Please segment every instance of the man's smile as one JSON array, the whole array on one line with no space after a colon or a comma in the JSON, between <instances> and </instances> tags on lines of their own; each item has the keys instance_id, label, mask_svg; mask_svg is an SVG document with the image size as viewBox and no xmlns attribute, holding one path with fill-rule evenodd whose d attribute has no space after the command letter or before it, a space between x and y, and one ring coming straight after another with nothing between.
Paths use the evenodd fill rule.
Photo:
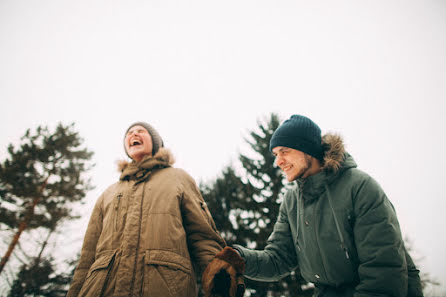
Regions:
<instances>
[{"instance_id":1,"label":"man's smile","mask_svg":"<svg viewBox=\"0 0 446 297\"><path fill-rule=\"evenodd\" d=\"M287 165L285 166L284 166L280 169L283 169L281 170L285 172L288 171L294 167L291 165Z\"/></svg>"},{"instance_id":2,"label":"man's smile","mask_svg":"<svg viewBox=\"0 0 446 297\"><path fill-rule=\"evenodd\" d=\"M132 139L130 142L129 147L133 147L135 146L142 145L142 141L138 139Z\"/></svg>"}]
</instances>

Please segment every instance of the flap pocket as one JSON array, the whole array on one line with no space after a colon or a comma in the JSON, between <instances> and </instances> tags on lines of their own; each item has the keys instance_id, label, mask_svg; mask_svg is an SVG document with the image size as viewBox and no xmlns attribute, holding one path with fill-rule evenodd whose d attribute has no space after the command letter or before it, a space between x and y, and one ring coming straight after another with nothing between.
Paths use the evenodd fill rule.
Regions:
<instances>
[{"instance_id":1,"label":"flap pocket","mask_svg":"<svg viewBox=\"0 0 446 297\"><path fill-rule=\"evenodd\" d=\"M165 250L146 250L145 255L145 264L152 265L159 265L166 266L170 268L180 270L186 273L191 274L191 265L190 260L174 252Z\"/></svg>"},{"instance_id":2,"label":"flap pocket","mask_svg":"<svg viewBox=\"0 0 446 297\"><path fill-rule=\"evenodd\" d=\"M87 278L91 275L94 271L108 268L109 264L113 261L115 254L115 252L106 252L108 253L103 253L99 255L99 256L92 265L88 273Z\"/></svg>"}]
</instances>

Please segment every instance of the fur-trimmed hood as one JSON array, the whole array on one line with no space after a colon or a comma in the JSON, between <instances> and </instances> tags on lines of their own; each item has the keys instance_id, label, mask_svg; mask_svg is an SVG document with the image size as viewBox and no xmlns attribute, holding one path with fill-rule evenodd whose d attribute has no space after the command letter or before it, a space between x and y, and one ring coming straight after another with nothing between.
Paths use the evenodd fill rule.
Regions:
<instances>
[{"instance_id":1,"label":"fur-trimmed hood","mask_svg":"<svg viewBox=\"0 0 446 297\"><path fill-rule=\"evenodd\" d=\"M317 199L324 190L325 192L325 184L330 184L346 171L346 170L357 167L357 166L353 158L346 152L342 138L339 134L326 133L322 138L322 142L324 153L324 157L322 165L321 172L318 173L305 178L296 179L297 184L302 188L305 193L304 198L306 200L310 200Z\"/></svg>"},{"instance_id":2,"label":"fur-trimmed hood","mask_svg":"<svg viewBox=\"0 0 446 297\"><path fill-rule=\"evenodd\" d=\"M152 171L153 169L160 168L171 167L175 162L174 156L169 149L162 147L158 151L154 156L147 156L143 158L140 162L122 160L117 162L119 172L121 172L121 176L120 179L126 179L140 171Z\"/></svg>"},{"instance_id":3,"label":"fur-trimmed hood","mask_svg":"<svg viewBox=\"0 0 446 297\"><path fill-rule=\"evenodd\" d=\"M323 162L322 166L322 170L337 173L342 166L348 155L345 150L344 143L342 137L338 134L326 133L322 138L322 144L324 152Z\"/></svg>"}]
</instances>

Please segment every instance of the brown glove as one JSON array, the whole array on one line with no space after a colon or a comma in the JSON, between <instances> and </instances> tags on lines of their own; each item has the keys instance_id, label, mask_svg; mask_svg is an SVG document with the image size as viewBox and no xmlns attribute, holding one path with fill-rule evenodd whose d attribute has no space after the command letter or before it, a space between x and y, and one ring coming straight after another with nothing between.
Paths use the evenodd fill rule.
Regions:
<instances>
[{"instance_id":1,"label":"brown glove","mask_svg":"<svg viewBox=\"0 0 446 297\"><path fill-rule=\"evenodd\" d=\"M243 277L245 266L244 260L240 256L237 251L229 247L225 247L222 251L219 252L206 268L202 276L202 286L205 297L242 297L245 291L245 287Z\"/></svg>"}]
</instances>

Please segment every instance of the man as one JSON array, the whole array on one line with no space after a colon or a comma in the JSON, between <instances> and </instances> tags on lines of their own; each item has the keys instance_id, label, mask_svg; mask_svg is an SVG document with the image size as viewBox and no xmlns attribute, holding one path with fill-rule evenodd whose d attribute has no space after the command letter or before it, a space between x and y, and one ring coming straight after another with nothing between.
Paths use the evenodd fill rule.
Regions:
<instances>
[{"instance_id":1,"label":"man","mask_svg":"<svg viewBox=\"0 0 446 297\"><path fill-rule=\"evenodd\" d=\"M287 191L281 205L277 221L264 250L251 250L238 245L234 246L245 262L245 277L260 281L277 281L298 267L304 279L315 284L315 296L389 296L402 297L423 295L418 271L405 248L396 214L392 205L379 185L373 178L358 169L354 160L344 149L342 139L336 135L327 134L322 139L320 128L309 118L299 115L293 115L275 131L270 142L270 149L275 156L276 165L280 167L289 182L295 181L295 187ZM210 263L203 277L209 290L220 280L214 276L219 270L218 259Z\"/></svg>"},{"instance_id":2,"label":"man","mask_svg":"<svg viewBox=\"0 0 446 297\"><path fill-rule=\"evenodd\" d=\"M197 296L197 290L194 267L203 270L214 257L225 245L224 240L220 237L207 207L194 181L185 171L172 167L174 160L170 151L164 148L162 139L154 128L145 122L138 122L131 125L126 132L124 142L125 151L133 162L124 162L120 168L121 173L119 181L108 188L99 198L95 206L86 232L79 262L67 296L172 296Z\"/></svg>"}]
</instances>

